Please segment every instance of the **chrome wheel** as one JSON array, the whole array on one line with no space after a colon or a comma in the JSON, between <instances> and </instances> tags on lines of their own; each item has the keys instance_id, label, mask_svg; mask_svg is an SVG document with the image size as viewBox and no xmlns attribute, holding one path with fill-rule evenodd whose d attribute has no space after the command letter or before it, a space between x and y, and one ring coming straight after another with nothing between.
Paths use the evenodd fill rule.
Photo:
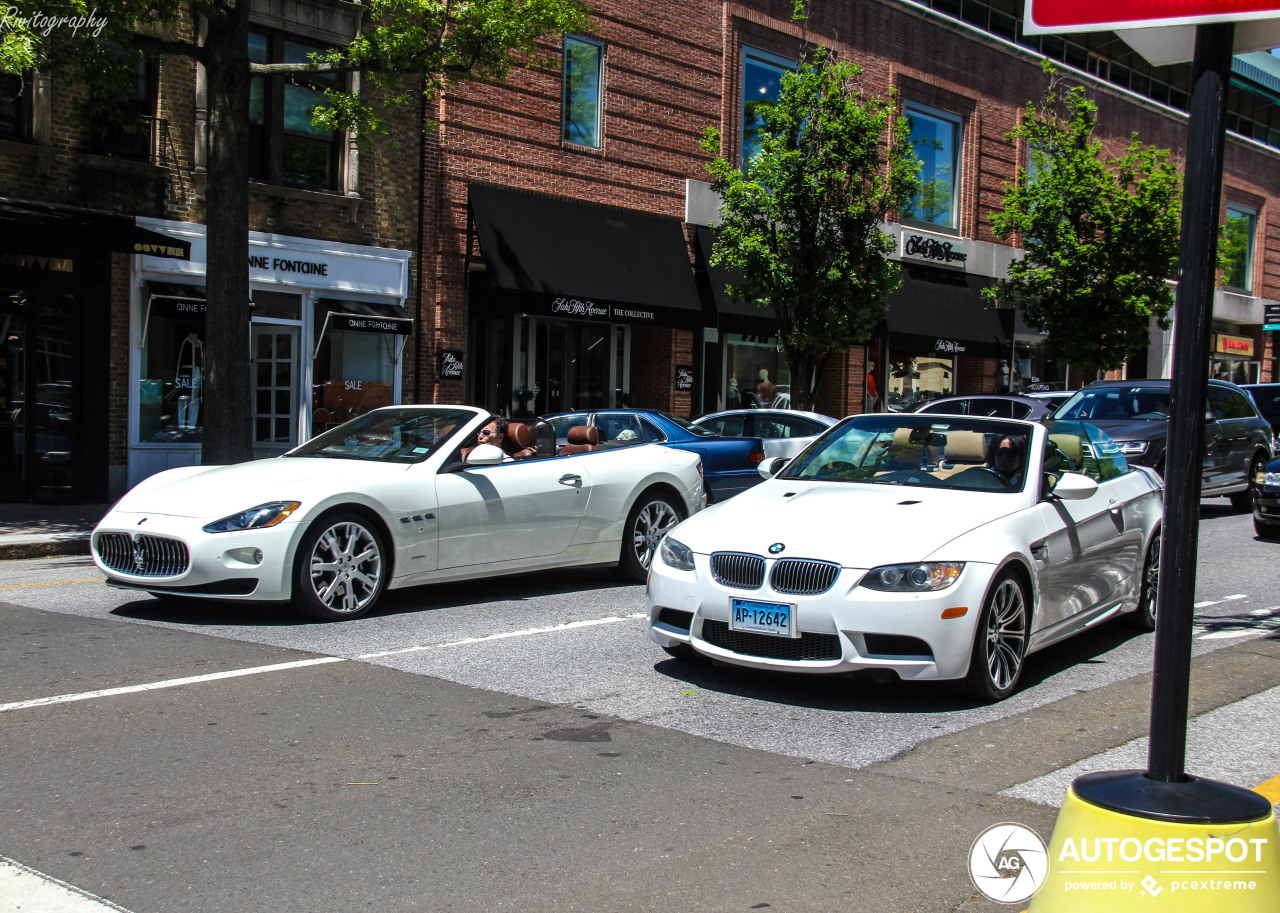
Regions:
<instances>
[{"instance_id":1,"label":"chrome wheel","mask_svg":"<svg viewBox=\"0 0 1280 913\"><path fill-rule=\"evenodd\" d=\"M310 552L308 574L311 590L319 604L332 613L345 616L365 612L381 589L383 566L382 548L376 536L362 524L354 521L337 522L319 534Z\"/></svg>"},{"instance_id":2,"label":"chrome wheel","mask_svg":"<svg viewBox=\"0 0 1280 913\"><path fill-rule=\"evenodd\" d=\"M1026 642L1027 626L1026 606L1021 587L1012 579L1007 578L1000 583L992 597L991 610L988 614L985 632L987 673L992 684L998 691L1010 690L1020 674Z\"/></svg>"},{"instance_id":3,"label":"chrome wheel","mask_svg":"<svg viewBox=\"0 0 1280 913\"><path fill-rule=\"evenodd\" d=\"M632 539L632 546L637 563L644 568L648 568L663 536L678 523L680 518L672 505L662 498L646 504L637 514L631 527Z\"/></svg>"}]
</instances>

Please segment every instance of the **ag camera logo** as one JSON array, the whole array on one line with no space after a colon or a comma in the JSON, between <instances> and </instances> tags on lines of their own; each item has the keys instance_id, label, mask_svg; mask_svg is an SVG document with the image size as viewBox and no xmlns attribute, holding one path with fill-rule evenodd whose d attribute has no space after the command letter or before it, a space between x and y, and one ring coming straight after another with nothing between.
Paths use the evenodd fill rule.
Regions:
<instances>
[{"instance_id":1,"label":"ag camera logo","mask_svg":"<svg viewBox=\"0 0 1280 913\"><path fill-rule=\"evenodd\" d=\"M1045 881L1048 873L1048 854L1044 843L1036 832L1019 824L1003 823L991 827L982 832L971 847L968 862L969 873L974 886L987 898L998 903L1019 904L1032 897Z\"/></svg>"}]
</instances>

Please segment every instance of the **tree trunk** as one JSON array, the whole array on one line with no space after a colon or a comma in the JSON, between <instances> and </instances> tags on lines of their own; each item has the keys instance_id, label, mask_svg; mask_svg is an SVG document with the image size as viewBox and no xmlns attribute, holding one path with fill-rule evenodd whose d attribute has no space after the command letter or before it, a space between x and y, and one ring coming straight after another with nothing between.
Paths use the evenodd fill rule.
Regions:
<instances>
[{"instance_id":1,"label":"tree trunk","mask_svg":"<svg viewBox=\"0 0 1280 913\"><path fill-rule=\"evenodd\" d=\"M210 20L206 40L209 125L208 181L207 185L206 324L204 349L202 462L207 465L241 462L252 458L252 423L248 241L249 206L247 182L249 103L248 15L250 3L242 2L224 8Z\"/></svg>"}]
</instances>

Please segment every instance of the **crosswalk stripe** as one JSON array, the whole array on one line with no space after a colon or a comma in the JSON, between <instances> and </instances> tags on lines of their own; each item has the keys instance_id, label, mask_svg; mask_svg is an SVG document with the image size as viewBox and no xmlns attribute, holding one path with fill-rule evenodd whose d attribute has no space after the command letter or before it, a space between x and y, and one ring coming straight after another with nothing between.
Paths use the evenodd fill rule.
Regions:
<instances>
[{"instance_id":1,"label":"crosswalk stripe","mask_svg":"<svg viewBox=\"0 0 1280 913\"><path fill-rule=\"evenodd\" d=\"M106 911L129 913L125 908L67 883L51 877L0 855L0 913L15 911L32 911L36 913L102 913Z\"/></svg>"}]
</instances>

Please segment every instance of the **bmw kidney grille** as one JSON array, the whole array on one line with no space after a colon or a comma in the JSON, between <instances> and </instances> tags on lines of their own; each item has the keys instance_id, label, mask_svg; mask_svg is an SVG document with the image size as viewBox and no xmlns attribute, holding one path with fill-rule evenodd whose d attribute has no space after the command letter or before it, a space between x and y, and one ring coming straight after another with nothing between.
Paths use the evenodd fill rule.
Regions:
<instances>
[{"instance_id":1,"label":"bmw kidney grille","mask_svg":"<svg viewBox=\"0 0 1280 913\"><path fill-rule=\"evenodd\" d=\"M771 586L777 593L791 595L815 595L828 591L834 584L841 568L838 564L808 559L787 558L775 561L769 578ZM765 559L761 556L737 553L714 553L711 557L711 567L715 581L724 586L737 589L752 590L761 588L764 583Z\"/></svg>"},{"instance_id":2,"label":"bmw kidney grille","mask_svg":"<svg viewBox=\"0 0 1280 913\"><path fill-rule=\"evenodd\" d=\"M742 589L758 589L763 585L765 560L760 556L734 553L716 553L711 556L712 575L715 581L727 587Z\"/></svg>"}]
</instances>

